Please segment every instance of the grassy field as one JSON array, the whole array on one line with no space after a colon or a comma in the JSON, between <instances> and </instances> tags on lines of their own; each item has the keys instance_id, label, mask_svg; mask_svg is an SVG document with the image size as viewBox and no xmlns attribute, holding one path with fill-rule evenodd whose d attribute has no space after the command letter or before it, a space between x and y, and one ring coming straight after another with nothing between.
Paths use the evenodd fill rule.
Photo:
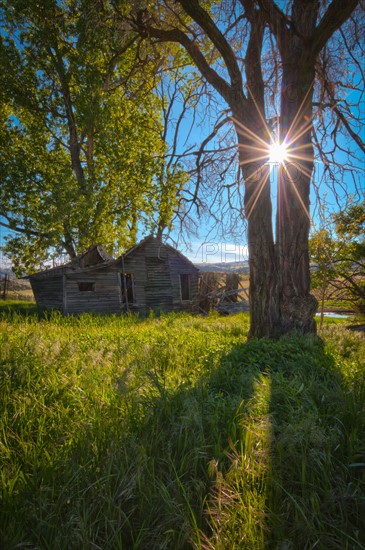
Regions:
<instances>
[{"instance_id":1,"label":"grassy field","mask_svg":"<svg viewBox=\"0 0 365 550\"><path fill-rule=\"evenodd\" d=\"M338 322L326 322L319 338L294 336L275 341L246 341L249 318L243 314L230 317L173 315L152 318L79 316L63 318L57 313L41 314L31 305L9 304L0 306L0 453L1 489L0 518L1 548L62 549L181 549L185 548L224 549L365 549L365 335L348 331Z\"/></svg>"}]
</instances>

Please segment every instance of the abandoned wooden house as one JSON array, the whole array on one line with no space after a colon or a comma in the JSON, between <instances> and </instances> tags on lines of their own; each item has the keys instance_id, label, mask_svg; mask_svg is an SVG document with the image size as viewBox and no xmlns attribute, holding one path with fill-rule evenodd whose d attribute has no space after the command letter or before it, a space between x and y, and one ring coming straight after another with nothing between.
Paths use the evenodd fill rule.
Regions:
<instances>
[{"instance_id":1,"label":"abandoned wooden house","mask_svg":"<svg viewBox=\"0 0 365 550\"><path fill-rule=\"evenodd\" d=\"M49 309L58 308L65 314L78 314L84 312L107 313L120 313L129 311L147 314L152 309L155 313L177 311L192 311L197 299L199 270L184 256L177 250L152 236L148 236L117 259L112 259L100 245L94 245L76 259L64 265L39 272L28 277L30 281L37 305Z\"/></svg>"}]
</instances>

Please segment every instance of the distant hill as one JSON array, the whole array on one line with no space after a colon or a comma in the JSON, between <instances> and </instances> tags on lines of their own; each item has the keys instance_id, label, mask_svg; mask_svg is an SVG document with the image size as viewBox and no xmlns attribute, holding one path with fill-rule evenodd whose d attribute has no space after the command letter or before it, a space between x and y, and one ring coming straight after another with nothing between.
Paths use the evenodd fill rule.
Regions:
<instances>
[{"instance_id":1,"label":"distant hill","mask_svg":"<svg viewBox=\"0 0 365 550\"><path fill-rule=\"evenodd\" d=\"M193 263L199 270L207 272L233 273L248 273L249 271L248 261L243 261L239 262L228 262L206 263Z\"/></svg>"}]
</instances>

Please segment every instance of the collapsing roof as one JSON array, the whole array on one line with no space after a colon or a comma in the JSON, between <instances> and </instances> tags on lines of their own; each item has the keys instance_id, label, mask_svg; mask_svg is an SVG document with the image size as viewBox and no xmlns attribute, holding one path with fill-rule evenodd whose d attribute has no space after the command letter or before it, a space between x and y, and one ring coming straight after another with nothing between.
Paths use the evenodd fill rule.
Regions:
<instances>
[{"instance_id":1,"label":"collapsing roof","mask_svg":"<svg viewBox=\"0 0 365 550\"><path fill-rule=\"evenodd\" d=\"M92 245L87 251L68 262L59 266L52 268L50 268L28 276L29 279L36 279L59 276L67 272L79 271L83 269L93 268L101 264L105 265L110 264L115 261L112 256L109 255L101 245Z\"/></svg>"}]
</instances>

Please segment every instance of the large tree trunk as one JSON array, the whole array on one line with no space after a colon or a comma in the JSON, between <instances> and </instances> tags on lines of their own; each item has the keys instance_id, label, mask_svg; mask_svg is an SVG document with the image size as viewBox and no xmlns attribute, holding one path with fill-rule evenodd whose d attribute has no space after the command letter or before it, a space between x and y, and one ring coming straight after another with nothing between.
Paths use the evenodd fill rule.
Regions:
<instances>
[{"instance_id":1,"label":"large tree trunk","mask_svg":"<svg viewBox=\"0 0 365 550\"><path fill-rule=\"evenodd\" d=\"M251 337L276 337L294 330L303 333L316 331L314 316L318 303L310 293L310 281L308 240L310 225L309 203L310 185L313 168L312 123L312 104L314 73L314 59L303 40L294 33L283 32L283 38L278 42L281 53L283 74L281 95L280 138L287 141L291 157L279 167L278 182L278 194L275 245L272 233L272 219L269 174L269 168L263 159L258 165L257 177L251 177L247 170L250 163L250 152L253 163L255 157L265 156L265 142L268 154L270 137L263 123L265 112L263 96L263 86L255 70L255 61L260 45L260 28L252 22L252 31L246 58L246 73L250 91L254 98L251 113L245 112L242 118L242 128L246 125L247 132L244 136L237 125L240 156L245 183L245 212L248 222L248 237L250 273L250 285ZM310 36L315 25L316 16L313 5L298 5L293 14L304 36Z\"/></svg>"},{"instance_id":2,"label":"large tree trunk","mask_svg":"<svg viewBox=\"0 0 365 550\"><path fill-rule=\"evenodd\" d=\"M255 141L251 140L236 124L239 147L240 162L245 182L245 212L248 223L248 241L250 284L249 290L251 323L250 324L250 337L275 337L280 335L280 318L278 298L276 258L272 224L272 208L270 192L270 173L269 166L261 161L257 163L257 156L261 155L255 149ZM258 124L254 133L254 127L249 131L249 135L258 135ZM263 140L266 133L263 129L260 133Z\"/></svg>"},{"instance_id":3,"label":"large tree trunk","mask_svg":"<svg viewBox=\"0 0 365 550\"><path fill-rule=\"evenodd\" d=\"M318 304L316 299L310 294L310 278L308 240L310 225L310 186L313 168L312 121L312 104L314 73L314 65L311 59L307 59L303 45L294 39L283 55L283 72L281 98L281 119L280 123L281 139L288 141L289 159L279 168L278 183L278 195L276 229L278 277L278 297L280 305L280 316L281 332L285 333L294 330L304 333L317 331L314 316Z\"/></svg>"},{"instance_id":4,"label":"large tree trunk","mask_svg":"<svg viewBox=\"0 0 365 550\"><path fill-rule=\"evenodd\" d=\"M250 282L249 290L251 322L250 327L250 337L274 337L280 334L280 325L277 290L277 276L275 250L272 232L272 214L268 168L261 166L257 172L258 176L257 180L246 181L245 199L246 211L248 218L248 239Z\"/></svg>"},{"instance_id":5,"label":"large tree trunk","mask_svg":"<svg viewBox=\"0 0 365 550\"><path fill-rule=\"evenodd\" d=\"M313 148L311 142L312 96L313 70L311 66L305 71L298 71L294 57L282 66L284 71L281 113L281 139L288 138L291 157L279 168L278 179L278 196L275 241L272 226L272 211L270 191L270 169L264 158L258 162L257 158L265 155L263 141L269 151L268 133L263 126L262 119L254 114L251 118L257 118L247 126L247 116L245 120L247 133L243 131L244 125L236 125L241 163L245 184L245 212L248 222L248 237L250 280L250 306L251 318L250 337L264 337L275 338L294 330L301 333L316 332L314 317L318 302L310 293L310 281L308 239L310 224L309 204L310 184L313 167Z\"/></svg>"}]
</instances>

